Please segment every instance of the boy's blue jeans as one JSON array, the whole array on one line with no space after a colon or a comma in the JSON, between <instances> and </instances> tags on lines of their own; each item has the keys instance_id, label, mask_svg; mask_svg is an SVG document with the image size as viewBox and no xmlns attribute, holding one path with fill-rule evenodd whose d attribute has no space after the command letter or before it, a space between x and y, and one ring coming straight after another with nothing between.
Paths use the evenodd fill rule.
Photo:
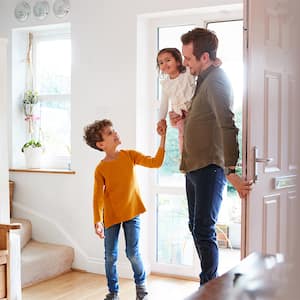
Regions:
<instances>
[{"instance_id":1,"label":"boy's blue jeans","mask_svg":"<svg viewBox=\"0 0 300 300\"><path fill-rule=\"evenodd\" d=\"M188 203L189 221L189 228L192 234L195 246L201 263L200 284L202 285L213 278L217 277L217 273L219 258L218 246L217 246L215 226L218 216L221 204L223 191L226 181L223 169L217 165L211 164L206 167L190 172L186 173L186 190Z\"/></svg>"},{"instance_id":2,"label":"boy's blue jeans","mask_svg":"<svg viewBox=\"0 0 300 300\"><path fill-rule=\"evenodd\" d=\"M125 237L126 249L126 255L130 262L134 273L135 284L138 285L144 284L146 276L139 249L140 223L140 217L138 216L130 220L122 223L123 228ZM118 292L119 288L118 279L117 267L118 251L118 241L121 222L105 229L105 237L104 241L105 251L105 268L107 280L108 288L110 292Z\"/></svg>"}]
</instances>

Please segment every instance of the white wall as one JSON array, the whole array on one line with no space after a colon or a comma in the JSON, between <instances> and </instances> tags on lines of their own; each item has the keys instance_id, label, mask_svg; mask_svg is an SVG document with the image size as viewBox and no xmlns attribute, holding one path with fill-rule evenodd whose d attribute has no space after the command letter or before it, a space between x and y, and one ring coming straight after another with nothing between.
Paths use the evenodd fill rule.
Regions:
<instances>
[{"instance_id":1,"label":"white wall","mask_svg":"<svg viewBox=\"0 0 300 300\"><path fill-rule=\"evenodd\" d=\"M11 173L10 178L16 182L14 212L16 216L29 217L33 222L34 238L50 242L69 244L75 248L76 257L74 267L104 274L103 259L103 244L95 235L93 229L92 205L93 172L96 164L102 155L85 145L82 138L84 126L96 119L107 117L112 119L122 138L123 147L140 147L138 128L143 128L143 131L153 130L155 124L142 124L142 120L137 121L136 114L136 103L141 99L136 99L137 63L137 20L140 15L195 8L220 4L241 3L240 0L219 1L215 0L151 0L128 1L94 0L70 0L71 6L71 15L63 20L57 19L51 14L43 21L37 21L31 16L27 22L20 23L14 19L14 9L19 0L0 0L0 36L7 37L10 51L12 29L27 26L31 26L65 22L71 22L72 42L72 168L76 171L76 175L41 174L35 173ZM129 270L127 261L123 255L121 259L121 275L132 274ZM8 85L8 99L11 99L11 83L9 79ZM149 201L146 191L144 193L145 203ZM148 215L143 217L146 224ZM149 183L145 179L144 186ZM32 4L36 1L28 1ZM11 72L9 67L9 77Z\"/></svg>"}]
</instances>

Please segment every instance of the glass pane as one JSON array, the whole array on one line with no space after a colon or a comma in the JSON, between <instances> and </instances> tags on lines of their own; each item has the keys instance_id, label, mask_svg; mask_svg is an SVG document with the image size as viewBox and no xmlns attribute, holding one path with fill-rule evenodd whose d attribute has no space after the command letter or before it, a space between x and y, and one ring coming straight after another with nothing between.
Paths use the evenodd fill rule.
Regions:
<instances>
[{"instance_id":1,"label":"glass pane","mask_svg":"<svg viewBox=\"0 0 300 300\"><path fill-rule=\"evenodd\" d=\"M180 196L163 194L159 194L157 202L157 263L180 265L193 266L193 253L194 249L192 237L189 231L188 227L187 202L185 196Z\"/></svg>"},{"instance_id":2,"label":"glass pane","mask_svg":"<svg viewBox=\"0 0 300 300\"><path fill-rule=\"evenodd\" d=\"M54 156L70 156L70 145L71 138L70 136L71 132L70 123L71 125L70 116L70 103L69 99L65 101L61 99L57 100L49 99L41 101L41 117L42 139L44 145L46 150L47 154Z\"/></svg>"},{"instance_id":3,"label":"glass pane","mask_svg":"<svg viewBox=\"0 0 300 300\"><path fill-rule=\"evenodd\" d=\"M159 49L165 48L174 47L180 50L181 51L182 46L181 39L181 35L194 28L196 26L192 24L190 25L175 26L169 27L162 27L158 28L158 45Z\"/></svg>"},{"instance_id":4,"label":"glass pane","mask_svg":"<svg viewBox=\"0 0 300 300\"><path fill-rule=\"evenodd\" d=\"M243 21L230 21L226 22L208 23L207 28L215 32L219 40L218 52L218 56L222 61L222 67L228 76L231 82L233 88L234 98L234 109L236 125L240 129L239 132L238 138L240 149L240 157L239 162L241 162L242 154L242 114L243 92L243 80L244 76L243 65Z\"/></svg>"},{"instance_id":5,"label":"glass pane","mask_svg":"<svg viewBox=\"0 0 300 300\"><path fill-rule=\"evenodd\" d=\"M234 109L236 125L239 129L238 139L240 151L239 163L242 159L242 114L243 92L243 30L243 21L238 21L221 22L213 23L209 23L207 27L215 32L219 39L218 56L222 61L222 67L227 74L232 84L234 95ZM241 201L236 191L232 185L228 182L223 200L218 222L225 224L229 224L229 243L228 247L240 248L240 240L241 236L240 232L241 214ZM237 168L237 172L241 175L241 168Z\"/></svg>"},{"instance_id":6,"label":"glass pane","mask_svg":"<svg viewBox=\"0 0 300 300\"><path fill-rule=\"evenodd\" d=\"M165 186L184 186L184 176L179 170L180 159L180 155L178 145L178 130L172 127L169 123L169 118L167 118L168 126L168 132L166 142L166 151L165 158L163 166L159 169L158 174L158 184ZM194 28L196 25L181 25L183 26L166 27L162 27L158 29L158 49L173 47L178 48L181 52L182 44L180 39L181 35ZM161 93L161 87L158 80L158 95L162 94Z\"/></svg>"},{"instance_id":7,"label":"glass pane","mask_svg":"<svg viewBox=\"0 0 300 300\"><path fill-rule=\"evenodd\" d=\"M166 139L166 149L164 162L162 167L158 169L158 175L159 185L164 186L169 186L184 187L185 181L184 174L179 171L181 153L179 152L178 139L178 132L177 128L173 128L169 123L169 118L167 118L168 127L168 131Z\"/></svg>"},{"instance_id":8,"label":"glass pane","mask_svg":"<svg viewBox=\"0 0 300 300\"><path fill-rule=\"evenodd\" d=\"M36 47L36 59L35 63L36 73L36 79L37 89L40 95L66 94L70 94L71 76L71 39L62 39L60 40L54 40L38 41Z\"/></svg>"}]
</instances>

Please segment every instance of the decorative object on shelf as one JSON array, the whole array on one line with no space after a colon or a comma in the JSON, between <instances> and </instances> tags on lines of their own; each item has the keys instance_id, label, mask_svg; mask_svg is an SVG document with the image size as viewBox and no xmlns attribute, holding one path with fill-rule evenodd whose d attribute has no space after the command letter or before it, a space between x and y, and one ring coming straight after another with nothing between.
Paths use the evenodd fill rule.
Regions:
<instances>
[{"instance_id":1,"label":"decorative object on shelf","mask_svg":"<svg viewBox=\"0 0 300 300\"><path fill-rule=\"evenodd\" d=\"M33 8L33 12L34 16L40 20L42 20L46 18L49 13L49 5L48 1L37 1L34 6Z\"/></svg>"},{"instance_id":2,"label":"decorative object on shelf","mask_svg":"<svg viewBox=\"0 0 300 300\"><path fill-rule=\"evenodd\" d=\"M25 22L28 18L29 17L31 12L31 8L27 1L23 1L19 3L18 3L15 8L14 14L16 19L21 22Z\"/></svg>"},{"instance_id":3,"label":"decorative object on shelf","mask_svg":"<svg viewBox=\"0 0 300 300\"><path fill-rule=\"evenodd\" d=\"M43 150L42 144L38 141L34 140L30 140L24 144L21 150L25 155L26 168L30 169L39 168L41 167L41 162L42 158Z\"/></svg>"},{"instance_id":4,"label":"decorative object on shelf","mask_svg":"<svg viewBox=\"0 0 300 300\"><path fill-rule=\"evenodd\" d=\"M62 18L66 16L70 11L70 4L68 0L55 0L54 4L53 5L53 11L55 16L59 18Z\"/></svg>"}]
</instances>

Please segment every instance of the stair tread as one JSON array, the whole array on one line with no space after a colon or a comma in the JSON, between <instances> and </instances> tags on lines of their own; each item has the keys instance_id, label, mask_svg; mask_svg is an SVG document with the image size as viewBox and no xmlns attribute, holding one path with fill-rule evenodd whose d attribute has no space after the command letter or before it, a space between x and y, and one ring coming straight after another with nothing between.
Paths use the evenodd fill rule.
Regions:
<instances>
[{"instance_id":1,"label":"stair tread","mask_svg":"<svg viewBox=\"0 0 300 300\"><path fill-rule=\"evenodd\" d=\"M8 250L0 250L0 256L7 256L8 254Z\"/></svg>"},{"instance_id":2,"label":"stair tread","mask_svg":"<svg viewBox=\"0 0 300 300\"><path fill-rule=\"evenodd\" d=\"M22 268L22 287L28 286L33 284L50 278L61 274L71 270L72 265L74 258L74 249L69 246L55 244L45 243L37 241L31 240L27 244L22 250L21 260Z\"/></svg>"}]
</instances>

